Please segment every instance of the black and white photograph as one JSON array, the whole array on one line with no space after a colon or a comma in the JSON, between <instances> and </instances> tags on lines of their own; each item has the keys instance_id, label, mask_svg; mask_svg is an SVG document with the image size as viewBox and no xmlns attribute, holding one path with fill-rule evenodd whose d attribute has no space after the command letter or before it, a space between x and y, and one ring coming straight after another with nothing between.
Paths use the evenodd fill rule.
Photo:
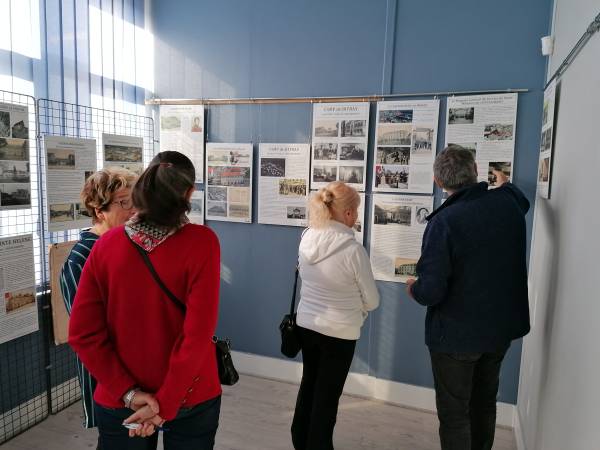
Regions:
<instances>
[{"instance_id":1,"label":"black and white photograph","mask_svg":"<svg viewBox=\"0 0 600 450\"><path fill-rule=\"evenodd\" d=\"M90 213L88 211L83 203L76 203L75 206L75 220L79 220L90 219L92 218Z\"/></svg>"},{"instance_id":2,"label":"black and white photograph","mask_svg":"<svg viewBox=\"0 0 600 450\"><path fill-rule=\"evenodd\" d=\"M415 154L428 154L432 149L433 136L434 130L430 128L416 128L413 134L413 138L412 149Z\"/></svg>"},{"instance_id":3,"label":"black and white photograph","mask_svg":"<svg viewBox=\"0 0 600 450\"><path fill-rule=\"evenodd\" d=\"M337 160L338 156L338 143L314 143L313 146L313 150L314 160Z\"/></svg>"},{"instance_id":4,"label":"black and white photograph","mask_svg":"<svg viewBox=\"0 0 600 450\"><path fill-rule=\"evenodd\" d=\"M29 158L28 145L28 141L19 139L0 138L0 160L27 161Z\"/></svg>"},{"instance_id":5,"label":"black and white photograph","mask_svg":"<svg viewBox=\"0 0 600 450\"><path fill-rule=\"evenodd\" d=\"M208 201L215 201L226 202L227 200L227 188L225 187L219 187L209 186L207 189L207 195Z\"/></svg>"},{"instance_id":6,"label":"black and white photograph","mask_svg":"<svg viewBox=\"0 0 600 450\"><path fill-rule=\"evenodd\" d=\"M412 126L391 125L393 126L385 125L380 125L378 129L377 140L377 145L387 145L410 146L412 142Z\"/></svg>"},{"instance_id":7,"label":"black and white photograph","mask_svg":"<svg viewBox=\"0 0 600 450\"><path fill-rule=\"evenodd\" d=\"M339 129L340 125L338 121L334 120L319 120L315 122L315 137L337 137L339 133Z\"/></svg>"},{"instance_id":8,"label":"black and white photograph","mask_svg":"<svg viewBox=\"0 0 600 450\"><path fill-rule=\"evenodd\" d=\"M71 203L66 203L64 204L53 204L49 205L49 209L50 221L52 223L62 222L66 222L75 220L74 211L75 213L75 205Z\"/></svg>"},{"instance_id":9,"label":"black and white photograph","mask_svg":"<svg viewBox=\"0 0 600 450\"><path fill-rule=\"evenodd\" d=\"M250 154L246 153L243 153L236 150L233 150L228 152L228 163L233 166L238 165L248 165L250 161Z\"/></svg>"},{"instance_id":10,"label":"black and white photograph","mask_svg":"<svg viewBox=\"0 0 600 450\"><path fill-rule=\"evenodd\" d=\"M287 219L306 219L306 207L294 206L288 206L286 207L287 211Z\"/></svg>"},{"instance_id":11,"label":"black and white photograph","mask_svg":"<svg viewBox=\"0 0 600 450\"><path fill-rule=\"evenodd\" d=\"M474 107L464 107L462 108L449 108L448 113L448 125L461 124L474 124Z\"/></svg>"},{"instance_id":12,"label":"black and white photograph","mask_svg":"<svg viewBox=\"0 0 600 450\"><path fill-rule=\"evenodd\" d=\"M397 224L407 226L411 226L411 218L412 208L409 206L393 206L375 203L374 220L374 225L380 225Z\"/></svg>"},{"instance_id":13,"label":"black and white photograph","mask_svg":"<svg viewBox=\"0 0 600 450\"><path fill-rule=\"evenodd\" d=\"M376 160L376 164L391 164L410 165L410 147L401 147L397 146L393 147L381 147L380 145L377 149Z\"/></svg>"},{"instance_id":14,"label":"black and white photograph","mask_svg":"<svg viewBox=\"0 0 600 450\"><path fill-rule=\"evenodd\" d=\"M208 185L226 186L245 187L250 187L250 167L224 166L210 166L207 168L208 176Z\"/></svg>"},{"instance_id":15,"label":"black and white photograph","mask_svg":"<svg viewBox=\"0 0 600 450\"><path fill-rule=\"evenodd\" d=\"M313 182L323 182L327 183L337 180L337 167L333 166L321 166L315 165L313 168Z\"/></svg>"},{"instance_id":16,"label":"black and white photograph","mask_svg":"<svg viewBox=\"0 0 600 450\"><path fill-rule=\"evenodd\" d=\"M360 166L339 166L339 180L347 183L356 184L362 184L364 179L364 167Z\"/></svg>"},{"instance_id":17,"label":"black and white photograph","mask_svg":"<svg viewBox=\"0 0 600 450\"><path fill-rule=\"evenodd\" d=\"M210 151L208 152L207 153L207 160L209 164L221 164L225 165L228 164L229 160L229 155L227 152L223 151Z\"/></svg>"},{"instance_id":18,"label":"black and white photograph","mask_svg":"<svg viewBox=\"0 0 600 450\"><path fill-rule=\"evenodd\" d=\"M229 207L229 216L233 218L249 218L250 214L249 209L249 205L247 204L231 204L230 202Z\"/></svg>"},{"instance_id":19,"label":"black and white photograph","mask_svg":"<svg viewBox=\"0 0 600 450\"><path fill-rule=\"evenodd\" d=\"M206 208L206 212L208 216L214 216L227 217L227 202L207 202Z\"/></svg>"},{"instance_id":20,"label":"black and white photograph","mask_svg":"<svg viewBox=\"0 0 600 450\"><path fill-rule=\"evenodd\" d=\"M10 120L10 112L6 111L0 111L0 137L10 137L11 135Z\"/></svg>"},{"instance_id":21,"label":"black and white photograph","mask_svg":"<svg viewBox=\"0 0 600 450\"><path fill-rule=\"evenodd\" d=\"M484 126L484 140L509 140L513 139L513 124L489 124Z\"/></svg>"},{"instance_id":22,"label":"black and white photograph","mask_svg":"<svg viewBox=\"0 0 600 450\"><path fill-rule=\"evenodd\" d=\"M181 118L178 116L162 116L160 120L160 125L162 130L166 130L173 131L181 129Z\"/></svg>"},{"instance_id":23,"label":"black and white photograph","mask_svg":"<svg viewBox=\"0 0 600 450\"><path fill-rule=\"evenodd\" d=\"M104 146L105 156L105 161L110 162L136 163L140 163L143 161L142 148L140 147L113 145L108 144Z\"/></svg>"},{"instance_id":24,"label":"black and white photograph","mask_svg":"<svg viewBox=\"0 0 600 450\"><path fill-rule=\"evenodd\" d=\"M19 161L0 161L0 183L30 183L30 171L29 162Z\"/></svg>"},{"instance_id":25,"label":"black and white photograph","mask_svg":"<svg viewBox=\"0 0 600 450\"><path fill-rule=\"evenodd\" d=\"M413 109L408 109L404 110L379 110L379 123L411 123L413 120Z\"/></svg>"},{"instance_id":26,"label":"black and white photograph","mask_svg":"<svg viewBox=\"0 0 600 450\"><path fill-rule=\"evenodd\" d=\"M543 126L547 124L549 112L550 100L546 99L545 98L543 105L543 119L542 124Z\"/></svg>"},{"instance_id":27,"label":"black and white photograph","mask_svg":"<svg viewBox=\"0 0 600 450\"><path fill-rule=\"evenodd\" d=\"M493 187L497 186L497 176L492 171L500 171L504 173L507 177L511 178L511 166L512 166L511 162L490 162L488 169L488 184Z\"/></svg>"},{"instance_id":28,"label":"black and white photograph","mask_svg":"<svg viewBox=\"0 0 600 450\"><path fill-rule=\"evenodd\" d=\"M552 134L553 128L549 127L541 134L541 138L540 151L547 151L551 149L552 143Z\"/></svg>"},{"instance_id":29,"label":"black and white photograph","mask_svg":"<svg viewBox=\"0 0 600 450\"><path fill-rule=\"evenodd\" d=\"M106 163L111 164L114 166L120 167L128 170L139 176L143 173L144 169L143 164L139 163L116 163L108 162Z\"/></svg>"},{"instance_id":30,"label":"black and white photograph","mask_svg":"<svg viewBox=\"0 0 600 450\"><path fill-rule=\"evenodd\" d=\"M260 175L263 177L285 177L286 162L286 158L261 158L260 167Z\"/></svg>"},{"instance_id":31,"label":"black and white photograph","mask_svg":"<svg viewBox=\"0 0 600 450\"><path fill-rule=\"evenodd\" d=\"M394 166L376 165L375 176L375 187L382 189L408 189L409 167L405 166Z\"/></svg>"},{"instance_id":32,"label":"black and white photograph","mask_svg":"<svg viewBox=\"0 0 600 450\"><path fill-rule=\"evenodd\" d=\"M365 157L365 145L358 143L341 143L340 146L340 160L360 161L364 161Z\"/></svg>"},{"instance_id":33,"label":"black and white photograph","mask_svg":"<svg viewBox=\"0 0 600 450\"><path fill-rule=\"evenodd\" d=\"M203 204L202 198L198 198L193 196L190 199L190 206L191 208L190 213L193 214L202 214Z\"/></svg>"},{"instance_id":34,"label":"black and white photograph","mask_svg":"<svg viewBox=\"0 0 600 450\"><path fill-rule=\"evenodd\" d=\"M345 120L341 122L341 137L363 137L367 134L366 125L366 120Z\"/></svg>"},{"instance_id":35,"label":"black and white photograph","mask_svg":"<svg viewBox=\"0 0 600 450\"><path fill-rule=\"evenodd\" d=\"M430 214L430 210L426 207L416 207L415 217L418 224L423 225L427 223L426 217Z\"/></svg>"},{"instance_id":36,"label":"black and white photograph","mask_svg":"<svg viewBox=\"0 0 600 450\"><path fill-rule=\"evenodd\" d=\"M47 159L48 169L51 170L55 169L62 170L74 170L76 164L75 155L75 151L70 149L47 149Z\"/></svg>"},{"instance_id":37,"label":"black and white photograph","mask_svg":"<svg viewBox=\"0 0 600 450\"><path fill-rule=\"evenodd\" d=\"M18 139L28 139L29 137L29 130L28 126L25 122L24 120L21 120L17 122L12 126L12 137Z\"/></svg>"},{"instance_id":38,"label":"black and white photograph","mask_svg":"<svg viewBox=\"0 0 600 450\"><path fill-rule=\"evenodd\" d=\"M31 193L29 184L10 183L8 184L0 184L0 206L3 208L11 206L27 206L31 205Z\"/></svg>"},{"instance_id":39,"label":"black and white photograph","mask_svg":"<svg viewBox=\"0 0 600 450\"><path fill-rule=\"evenodd\" d=\"M417 260L397 257L394 262L394 275L397 277L416 277L417 275L416 270Z\"/></svg>"},{"instance_id":40,"label":"black and white photograph","mask_svg":"<svg viewBox=\"0 0 600 450\"><path fill-rule=\"evenodd\" d=\"M279 181L279 195L283 196L287 196L300 197L306 196L307 190L306 181L303 179L283 179Z\"/></svg>"}]
</instances>

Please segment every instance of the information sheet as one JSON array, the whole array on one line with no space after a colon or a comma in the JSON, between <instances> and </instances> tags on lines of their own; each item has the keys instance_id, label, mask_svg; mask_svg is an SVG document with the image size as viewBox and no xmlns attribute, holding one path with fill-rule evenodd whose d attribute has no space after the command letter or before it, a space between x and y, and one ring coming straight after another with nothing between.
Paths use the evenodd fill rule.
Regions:
<instances>
[{"instance_id":1,"label":"information sheet","mask_svg":"<svg viewBox=\"0 0 600 450\"><path fill-rule=\"evenodd\" d=\"M487 181L491 189L497 187L497 181L493 170L501 171L512 180L515 140L518 95L515 93L501 94L449 97L447 103L446 145L457 144L465 148L474 154L478 169L478 181Z\"/></svg>"},{"instance_id":2,"label":"information sheet","mask_svg":"<svg viewBox=\"0 0 600 450\"><path fill-rule=\"evenodd\" d=\"M118 166L125 168L139 175L143 172L144 168L143 159L143 138L130 136L116 135L102 133L103 155L103 168Z\"/></svg>"},{"instance_id":3,"label":"information sheet","mask_svg":"<svg viewBox=\"0 0 600 450\"><path fill-rule=\"evenodd\" d=\"M96 141L92 139L85 139L57 136L44 136L44 144L47 170L46 174L47 204L49 231L59 231L87 227L91 227L91 217L80 199L80 194L86 179L97 170L96 147Z\"/></svg>"},{"instance_id":4,"label":"information sheet","mask_svg":"<svg viewBox=\"0 0 600 450\"><path fill-rule=\"evenodd\" d=\"M160 105L160 147L161 151L177 151L186 155L193 163L196 170L196 183L202 183L204 179L204 105Z\"/></svg>"},{"instance_id":5,"label":"information sheet","mask_svg":"<svg viewBox=\"0 0 600 450\"><path fill-rule=\"evenodd\" d=\"M356 240L362 245L364 245L364 231L365 209L365 193L359 193L361 201L358 210L358 217L356 222L353 228Z\"/></svg>"},{"instance_id":6,"label":"information sheet","mask_svg":"<svg viewBox=\"0 0 600 450\"><path fill-rule=\"evenodd\" d=\"M0 210L31 208L31 176L29 154L29 119L27 106L4 103L0 103Z\"/></svg>"},{"instance_id":7,"label":"information sheet","mask_svg":"<svg viewBox=\"0 0 600 450\"><path fill-rule=\"evenodd\" d=\"M436 150L439 112L439 100L420 100L416 101L392 101L377 102L377 123L374 161L373 186L373 192L433 193L433 164Z\"/></svg>"},{"instance_id":8,"label":"information sheet","mask_svg":"<svg viewBox=\"0 0 600 450\"><path fill-rule=\"evenodd\" d=\"M266 224L300 226L304 227L307 223L307 200L309 176L310 148L309 144L287 144L259 144L260 167L258 207L258 223Z\"/></svg>"},{"instance_id":9,"label":"information sheet","mask_svg":"<svg viewBox=\"0 0 600 450\"><path fill-rule=\"evenodd\" d=\"M190 200L191 210L188 216L190 222L197 224L204 225L204 199L205 195L203 191L196 189L193 193Z\"/></svg>"},{"instance_id":10,"label":"information sheet","mask_svg":"<svg viewBox=\"0 0 600 450\"><path fill-rule=\"evenodd\" d=\"M206 187L206 220L215 220L250 223L252 219L252 182L253 144L225 143L208 143L206 149L207 182Z\"/></svg>"},{"instance_id":11,"label":"information sheet","mask_svg":"<svg viewBox=\"0 0 600 450\"><path fill-rule=\"evenodd\" d=\"M553 128L555 112L556 90L556 82L554 79L544 92L543 115L540 146L540 153L537 188L538 195L546 199L550 198L550 188L552 164L553 142Z\"/></svg>"},{"instance_id":12,"label":"information sheet","mask_svg":"<svg viewBox=\"0 0 600 450\"><path fill-rule=\"evenodd\" d=\"M2 298L0 305L0 344L39 330L35 282L34 265L33 236L29 234L0 239L0 294Z\"/></svg>"},{"instance_id":13,"label":"information sheet","mask_svg":"<svg viewBox=\"0 0 600 450\"><path fill-rule=\"evenodd\" d=\"M366 102L354 102L350 103L316 103L313 107L312 162L311 189L318 189L330 182L340 180L349 184L359 191L364 191L365 187L370 103Z\"/></svg>"},{"instance_id":14,"label":"information sheet","mask_svg":"<svg viewBox=\"0 0 600 450\"><path fill-rule=\"evenodd\" d=\"M433 196L425 196L373 194L373 209L371 221L371 233L370 256L375 279L385 281L404 282L409 278L416 276L416 265L420 255L423 234L427 223L426 218L433 210Z\"/></svg>"}]
</instances>

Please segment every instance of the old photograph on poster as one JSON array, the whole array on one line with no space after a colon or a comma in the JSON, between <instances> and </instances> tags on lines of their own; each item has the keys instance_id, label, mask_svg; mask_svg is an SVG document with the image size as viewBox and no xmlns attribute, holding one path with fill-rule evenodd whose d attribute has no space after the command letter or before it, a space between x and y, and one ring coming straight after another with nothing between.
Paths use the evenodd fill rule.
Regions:
<instances>
[{"instance_id":1,"label":"old photograph on poster","mask_svg":"<svg viewBox=\"0 0 600 450\"><path fill-rule=\"evenodd\" d=\"M359 193L360 199L360 204L358 208L358 217L353 227L356 240L362 245L364 245L364 231L365 209L365 203L366 197L365 193Z\"/></svg>"},{"instance_id":2,"label":"old photograph on poster","mask_svg":"<svg viewBox=\"0 0 600 450\"><path fill-rule=\"evenodd\" d=\"M15 139L8 137L0 137L0 210L31 208L31 170L29 156L29 141L25 139ZM5 117L9 116L9 112L5 111ZM11 124L7 117L7 123Z\"/></svg>"},{"instance_id":3,"label":"old photograph on poster","mask_svg":"<svg viewBox=\"0 0 600 450\"><path fill-rule=\"evenodd\" d=\"M177 151L187 156L193 162L196 172L196 182L201 184L204 180L204 135L204 105L160 105L160 150L164 151L168 150L173 151Z\"/></svg>"},{"instance_id":4,"label":"old photograph on poster","mask_svg":"<svg viewBox=\"0 0 600 450\"><path fill-rule=\"evenodd\" d=\"M310 183L310 188L314 190L322 187L329 182L338 180L345 181L359 191L365 191L365 175L367 156L369 117L370 104L366 102L352 102L350 103L318 103L313 105L312 163L312 171Z\"/></svg>"},{"instance_id":5,"label":"old photograph on poster","mask_svg":"<svg viewBox=\"0 0 600 450\"><path fill-rule=\"evenodd\" d=\"M377 121L374 151L373 186L373 192L433 193L433 162L435 157L437 138L439 111L439 100L421 100L419 101L385 101L377 103Z\"/></svg>"},{"instance_id":6,"label":"old photograph on poster","mask_svg":"<svg viewBox=\"0 0 600 450\"><path fill-rule=\"evenodd\" d=\"M495 94L470 96L448 97L447 105L446 145L454 144L459 145L473 152L478 169L478 181L485 181L489 183L489 188L497 187L496 179L491 170L502 170L511 180L513 171L517 107L517 93Z\"/></svg>"},{"instance_id":7,"label":"old photograph on poster","mask_svg":"<svg viewBox=\"0 0 600 450\"><path fill-rule=\"evenodd\" d=\"M306 144L260 144L259 151L260 163L260 170L258 200L258 223L266 224L300 226L307 226L307 206L309 179L310 146Z\"/></svg>"},{"instance_id":8,"label":"old photograph on poster","mask_svg":"<svg viewBox=\"0 0 600 450\"><path fill-rule=\"evenodd\" d=\"M0 344L39 330L38 313L35 284L33 236L30 234L0 239L0 294L2 299L0 303Z\"/></svg>"},{"instance_id":9,"label":"old photograph on poster","mask_svg":"<svg viewBox=\"0 0 600 450\"><path fill-rule=\"evenodd\" d=\"M102 133L103 159L103 167L122 167L131 171L139 175L143 172L144 168L143 153L143 138L130 136L116 135Z\"/></svg>"},{"instance_id":10,"label":"old photograph on poster","mask_svg":"<svg viewBox=\"0 0 600 450\"><path fill-rule=\"evenodd\" d=\"M190 222L197 224L204 225L204 211L205 195L203 191L199 190L195 190L192 195L190 201L190 205L191 209L188 215Z\"/></svg>"},{"instance_id":11,"label":"old photograph on poster","mask_svg":"<svg viewBox=\"0 0 600 450\"><path fill-rule=\"evenodd\" d=\"M550 199L550 189L553 151L553 127L555 114L556 94L556 82L554 79L544 92L543 116L541 132L539 164L538 170L537 191L540 197Z\"/></svg>"},{"instance_id":12,"label":"old photograph on poster","mask_svg":"<svg viewBox=\"0 0 600 450\"><path fill-rule=\"evenodd\" d=\"M370 256L374 275L377 280L397 282L404 282L409 278L416 276L416 264L420 256L422 239L426 224L426 217L433 211L433 196L422 196L374 194L372 198L373 204L371 222L371 233Z\"/></svg>"},{"instance_id":13,"label":"old photograph on poster","mask_svg":"<svg viewBox=\"0 0 600 450\"><path fill-rule=\"evenodd\" d=\"M29 120L28 107L24 105L20 105L8 103L0 103L0 138L29 139Z\"/></svg>"},{"instance_id":14,"label":"old photograph on poster","mask_svg":"<svg viewBox=\"0 0 600 450\"><path fill-rule=\"evenodd\" d=\"M84 205L80 203L80 193L88 176L97 170L96 141L92 139L85 139L57 136L44 136L44 149L46 156L46 179L48 226L49 231L60 231L88 227L92 224L90 215Z\"/></svg>"},{"instance_id":15,"label":"old photograph on poster","mask_svg":"<svg viewBox=\"0 0 600 450\"><path fill-rule=\"evenodd\" d=\"M249 143L245 144L235 143L207 143L206 148L206 157L207 179L205 197L206 210L205 215L207 220L213 220L250 223L252 219L252 187L253 145Z\"/></svg>"}]
</instances>

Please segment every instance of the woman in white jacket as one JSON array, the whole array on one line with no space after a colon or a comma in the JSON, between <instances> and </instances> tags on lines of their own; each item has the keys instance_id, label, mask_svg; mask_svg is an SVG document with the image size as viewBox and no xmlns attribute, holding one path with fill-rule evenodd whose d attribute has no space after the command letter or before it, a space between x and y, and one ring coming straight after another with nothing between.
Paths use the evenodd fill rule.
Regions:
<instances>
[{"instance_id":1,"label":"woman in white jacket","mask_svg":"<svg viewBox=\"0 0 600 450\"><path fill-rule=\"evenodd\" d=\"M309 202L310 229L304 234L299 247L300 274L302 281L301 296L297 313L297 321L302 339L303 375L298 395L292 427L292 439L295 450L333 450L333 430L335 425L339 400L352 360L357 340L360 336L360 330L368 312L378 307L379 297L368 256L362 245L355 240L353 228L358 216L357 210L361 200L356 190L342 182L333 182L312 195Z\"/></svg>"}]
</instances>

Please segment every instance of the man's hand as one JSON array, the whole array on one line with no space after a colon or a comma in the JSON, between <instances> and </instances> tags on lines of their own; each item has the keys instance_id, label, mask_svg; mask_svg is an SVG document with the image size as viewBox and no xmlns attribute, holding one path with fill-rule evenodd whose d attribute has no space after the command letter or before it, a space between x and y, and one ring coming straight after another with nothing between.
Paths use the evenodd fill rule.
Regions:
<instances>
[{"instance_id":1,"label":"man's hand","mask_svg":"<svg viewBox=\"0 0 600 450\"><path fill-rule=\"evenodd\" d=\"M492 168L492 172L496 178L496 186L501 186L507 182L509 181L509 177L501 170L499 170Z\"/></svg>"},{"instance_id":2,"label":"man's hand","mask_svg":"<svg viewBox=\"0 0 600 450\"><path fill-rule=\"evenodd\" d=\"M406 291L410 298L414 299L414 297L412 291L412 286L416 281L416 279L414 278L410 278L406 280Z\"/></svg>"}]
</instances>

